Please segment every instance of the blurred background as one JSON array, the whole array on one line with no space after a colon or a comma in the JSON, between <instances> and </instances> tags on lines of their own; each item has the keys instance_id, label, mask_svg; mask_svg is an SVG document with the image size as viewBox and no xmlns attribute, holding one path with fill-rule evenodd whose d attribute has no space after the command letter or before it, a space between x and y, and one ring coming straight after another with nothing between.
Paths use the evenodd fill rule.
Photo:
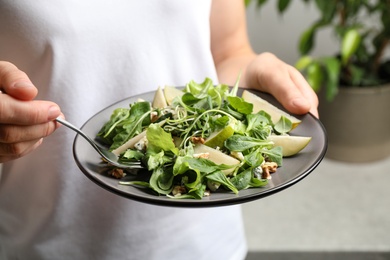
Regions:
<instances>
[{"instance_id":1,"label":"blurred background","mask_svg":"<svg viewBox=\"0 0 390 260\"><path fill-rule=\"evenodd\" d=\"M305 179L288 189L266 198L242 205L250 253L247 259L317 259L390 259L390 158L367 163L348 163L331 159L325 158L319 166ZM282 15L278 14L275 6L278 1L270 1L259 11L254 3L247 8L247 18L250 40L256 52L270 51L293 66L299 57L297 44L300 35L307 26L320 16L312 6L303 5L302 1L294 1L287 12ZM325 31L319 35L313 55L329 54L337 49L337 44L332 34Z\"/></svg>"}]
</instances>

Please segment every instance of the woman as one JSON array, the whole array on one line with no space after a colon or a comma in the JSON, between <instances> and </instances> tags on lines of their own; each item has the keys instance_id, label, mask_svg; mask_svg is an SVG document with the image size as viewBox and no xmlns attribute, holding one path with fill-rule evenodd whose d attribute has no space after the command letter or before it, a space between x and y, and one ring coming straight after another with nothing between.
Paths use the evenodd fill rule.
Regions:
<instances>
[{"instance_id":1,"label":"woman","mask_svg":"<svg viewBox=\"0 0 390 260\"><path fill-rule=\"evenodd\" d=\"M242 0L166 1L161 0L108 2L99 0L73 1L42 1L0 0L0 84L2 92L0 99L0 162L4 163L0 184L0 259L183 259L242 259L247 255L240 206L203 209L183 209L153 206L128 200L112 194L96 186L81 174L74 162L71 153L74 134L66 129L58 129L59 125L52 120L61 115L77 125L81 125L96 112L122 98L154 90L160 85L182 85L191 80L201 82L206 76L222 83L233 84L242 70L241 87L248 87L272 93L290 112L299 114L311 112L317 115L317 98L303 77L293 68L269 53L257 55L251 50L246 32L245 9Z\"/></svg>"}]
</instances>

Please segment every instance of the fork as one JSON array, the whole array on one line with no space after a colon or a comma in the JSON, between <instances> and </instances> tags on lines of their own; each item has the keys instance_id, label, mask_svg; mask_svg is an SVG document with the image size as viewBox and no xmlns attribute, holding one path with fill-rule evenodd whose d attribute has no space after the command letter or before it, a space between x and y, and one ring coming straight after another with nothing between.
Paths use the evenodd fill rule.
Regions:
<instances>
[{"instance_id":1,"label":"fork","mask_svg":"<svg viewBox=\"0 0 390 260\"><path fill-rule=\"evenodd\" d=\"M100 146L81 130L72 124L67 121L63 119L58 117L58 118L54 119L61 124L78 133L79 134L88 141L90 145L94 148L105 161L112 165L120 168L131 169L139 169L144 168L141 164L140 162L136 162L122 163L118 162L118 156L113 153L107 149Z\"/></svg>"}]
</instances>

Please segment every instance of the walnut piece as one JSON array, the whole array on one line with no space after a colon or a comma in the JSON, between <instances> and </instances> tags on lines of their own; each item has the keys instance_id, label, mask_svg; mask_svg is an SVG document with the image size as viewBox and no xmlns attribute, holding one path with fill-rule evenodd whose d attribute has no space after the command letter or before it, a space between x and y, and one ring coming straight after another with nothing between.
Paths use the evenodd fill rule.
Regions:
<instances>
[{"instance_id":1,"label":"walnut piece","mask_svg":"<svg viewBox=\"0 0 390 260\"><path fill-rule=\"evenodd\" d=\"M123 178L126 174L124 173L123 169L117 168L116 168L112 169L112 170L108 172L108 174L118 179L119 179Z\"/></svg>"},{"instance_id":2,"label":"walnut piece","mask_svg":"<svg viewBox=\"0 0 390 260\"><path fill-rule=\"evenodd\" d=\"M205 143L205 139L202 137L196 137L194 136L190 138L191 142L195 144L199 143L203 144Z\"/></svg>"},{"instance_id":3,"label":"walnut piece","mask_svg":"<svg viewBox=\"0 0 390 260\"><path fill-rule=\"evenodd\" d=\"M263 171L262 174L262 178L265 179L271 179L271 173L272 173L276 172L278 167L277 163L273 162L265 162L261 167Z\"/></svg>"}]
</instances>

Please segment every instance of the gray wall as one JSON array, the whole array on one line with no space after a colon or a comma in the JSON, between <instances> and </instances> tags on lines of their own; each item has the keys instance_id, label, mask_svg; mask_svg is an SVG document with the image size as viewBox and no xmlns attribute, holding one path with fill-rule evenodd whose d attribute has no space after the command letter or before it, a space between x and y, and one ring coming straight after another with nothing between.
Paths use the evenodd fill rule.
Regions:
<instances>
[{"instance_id":1,"label":"gray wall","mask_svg":"<svg viewBox=\"0 0 390 260\"><path fill-rule=\"evenodd\" d=\"M256 52L261 52L268 51L273 53L286 62L293 65L297 60L299 56L298 49L298 43L301 33L314 21L320 17L317 11L311 4L307 5L297 0L293 1L286 12L281 16L276 10L277 1L271 0L261 9L258 9L255 4L251 4L247 9L247 15L248 31L251 43ZM335 53L337 48L337 43L329 30L325 30L320 33L316 39L316 46L312 54L316 56Z\"/></svg>"}]
</instances>

